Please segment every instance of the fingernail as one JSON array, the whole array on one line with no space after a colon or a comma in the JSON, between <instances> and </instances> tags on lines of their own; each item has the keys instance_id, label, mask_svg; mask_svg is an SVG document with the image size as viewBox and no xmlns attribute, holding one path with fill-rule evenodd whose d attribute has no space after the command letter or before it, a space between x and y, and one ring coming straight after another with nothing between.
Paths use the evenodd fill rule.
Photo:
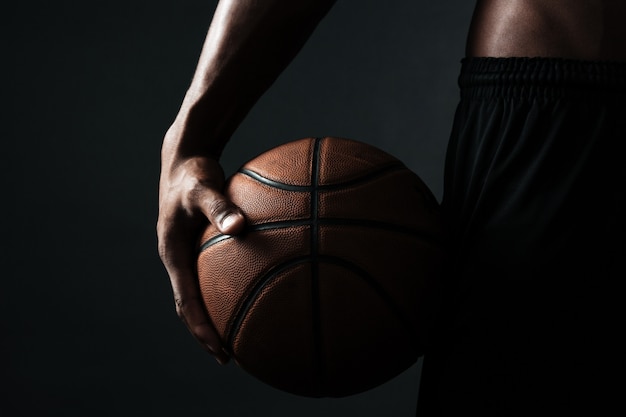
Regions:
<instances>
[{"instance_id":1,"label":"fingernail","mask_svg":"<svg viewBox=\"0 0 626 417\"><path fill-rule=\"evenodd\" d=\"M236 215L230 214L226 215L221 221L221 225L222 229L227 229L231 227L235 222L236 221L235 216Z\"/></svg>"},{"instance_id":2,"label":"fingernail","mask_svg":"<svg viewBox=\"0 0 626 417\"><path fill-rule=\"evenodd\" d=\"M226 352L222 349L221 348L219 354L211 347L208 345L206 345L209 350L216 361L221 365L225 365L228 361L228 356L223 352Z\"/></svg>"}]
</instances>

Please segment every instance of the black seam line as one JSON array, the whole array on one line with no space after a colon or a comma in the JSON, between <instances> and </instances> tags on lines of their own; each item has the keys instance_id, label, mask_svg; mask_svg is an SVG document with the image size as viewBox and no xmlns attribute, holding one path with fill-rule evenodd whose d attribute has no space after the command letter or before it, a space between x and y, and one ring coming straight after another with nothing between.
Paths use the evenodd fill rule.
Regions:
<instances>
[{"instance_id":1,"label":"black seam line","mask_svg":"<svg viewBox=\"0 0 626 417\"><path fill-rule=\"evenodd\" d=\"M341 218L317 218L317 226L337 226L360 227L382 230L409 236L422 240L429 243L443 244L443 240L432 234L413 229L409 229L403 226L379 221ZM291 228L291 227L312 226L312 219L303 219L301 220L271 222L249 226L245 233L268 230ZM214 245L233 237L230 235L219 234L203 243L199 249L199 253Z\"/></svg>"},{"instance_id":2,"label":"black seam line","mask_svg":"<svg viewBox=\"0 0 626 417\"><path fill-rule=\"evenodd\" d=\"M322 351L321 308L320 304L319 283L319 267L318 263L319 247L319 195L320 163L320 151L322 138L316 138L314 143L311 172L311 211L310 215L311 219L311 292L312 318L313 356L314 382L318 387L322 387L325 382L325 373Z\"/></svg>"},{"instance_id":3,"label":"black seam line","mask_svg":"<svg viewBox=\"0 0 626 417\"><path fill-rule=\"evenodd\" d=\"M233 236L222 234L218 234L218 235L204 242L200 247L198 251L199 254L208 248L218 243L226 240L231 238Z\"/></svg>"},{"instance_id":4,"label":"black seam line","mask_svg":"<svg viewBox=\"0 0 626 417\"><path fill-rule=\"evenodd\" d=\"M383 301L406 329L410 340L416 348L419 347L416 329L411 320L403 310L399 307L395 301L371 275L361 268L353 263L337 257L325 255L318 255L317 262L335 265L346 269L352 272L363 280ZM236 315L227 337L227 345L232 353L234 340L239 333L242 324L249 311L263 289L273 282L274 279L283 272L297 265L311 261L310 256L306 255L297 257L276 266L259 278L238 308Z\"/></svg>"},{"instance_id":5,"label":"black seam line","mask_svg":"<svg viewBox=\"0 0 626 417\"><path fill-rule=\"evenodd\" d=\"M281 273L297 265L310 261L310 256L306 255L307 256L301 256L282 263L272 268L265 274L259 278L238 308L236 315L227 337L227 345L232 353L234 340L239 332L244 319L247 315L249 310L257 299L262 290L270 283Z\"/></svg>"},{"instance_id":6,"label":"black seam line","mask_svg":"<svg viewBox=\"0 0 626 417\"><path fill-rule=\"evenodd\" d=\"M261 183L270 187L286 191L303 192L312 192L314 188L318 191L330 191L352 187L369 181L378 177L382 177L386 174L407 169L405 165L400 162L393 162L393 163L373 172L369 173L357 178L344 182L325 185L309 186L301 186L283 183L269 179L253 171L246 169L240 169L238 173L245 175Z\"/></svg>"},{"instance_id":7,"label":"black seam line","mask_svg":"<svg viewBox=\"0 0 626 417\"><path fill-rule=\"evenodd\" d=\"M312 188L311 186L301 186L289 184L284 183L275 181L265 177L253 171L246 169L241 168L238 172L239 173L247 176L265 185L275 188L287 191L302 192L311 192Z\"/></svg>"},{"instance_id":8,"label":"black seam line","mask_svg":"<svg viewBox=\"0 0 626 417\"><path fill-rule=\"evenodd\" d=\"M352 272L363 280L383 301L400 322L407 332L410 340L414 348L419 349L418 333L415 325L404 310L402 309L377 280L366 271L353 263L339 257L324 255L318 256L318 262L339 266Z\"/></svg>"}]
</instances>

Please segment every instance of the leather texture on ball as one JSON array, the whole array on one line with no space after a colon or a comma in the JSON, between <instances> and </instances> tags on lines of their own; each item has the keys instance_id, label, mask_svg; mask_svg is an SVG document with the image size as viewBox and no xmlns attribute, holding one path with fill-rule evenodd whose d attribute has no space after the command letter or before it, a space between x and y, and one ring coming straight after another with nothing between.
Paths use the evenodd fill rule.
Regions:
<instances>
[{"instance_id":1,"label":"leather texture on ball","mask_svg":"<svg viewBox=\"0 0 626 417\"><path fill-rule=\"evenodd\" d=\"M246 163L227 183L225 193L247 215L247 230L240 236L224 236L210 225L202 236L198 261L199 284L210 317L236 362L255 377L277 388L299 395L340 397L365 391L386 382L412 365L423 352L423 336L436 285L444 259L444 230L438 204L427 186L396 158L370 145L346 139L328 137L302 139L279 146Z\"/></svg>"}]
</instances>

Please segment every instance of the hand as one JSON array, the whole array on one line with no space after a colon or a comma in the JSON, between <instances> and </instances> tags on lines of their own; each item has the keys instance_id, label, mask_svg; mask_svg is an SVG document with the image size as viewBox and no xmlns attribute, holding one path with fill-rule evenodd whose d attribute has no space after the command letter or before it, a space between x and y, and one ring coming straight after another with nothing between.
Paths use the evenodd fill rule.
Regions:
<instances>
[{"instance_id":1,"label":"hand","mask_svg":"<svg viewBox=\"0 0 626 417\"><path fill-rule=\"evenodd\" d=\"M217 160L210 157L198 156L181 158L175 158L168 154L164 145L164 156L160 182L159 205L159 215L157 225L158 247L160 256L171 280L177 313L192 334L208 352L214 355L217 361L221 364L228 362L229 358L205 308L199 288L196 265L198 240L208 221L217 226L222 234L236 234L243 229L245 222L242 212L221 194L224 183L223 171Z\"/></svg>"},{"instance_id":2,"label":"hand","mask_svg":"<svg viewBox=\"0 0 626 417\"><path fill-rule=\"evenodd\" d=\"M209 221L225 234L235 234L242 230L245 222L242 212L221 194L224 181L223 170L212 155L218 155L239 124L259 97L263 94L302 47L317 24L332 6L335 0L326 0L245 2L234 0L224 0L219 3L207 35L194 76L175 121L168 131L163 144L157 229L159 253L170 277L178 314L198 341L223 364L228 360L218 335L207 313L200 293L196 268L197 243L201 233Z\"/></svg>"}]
</instances>

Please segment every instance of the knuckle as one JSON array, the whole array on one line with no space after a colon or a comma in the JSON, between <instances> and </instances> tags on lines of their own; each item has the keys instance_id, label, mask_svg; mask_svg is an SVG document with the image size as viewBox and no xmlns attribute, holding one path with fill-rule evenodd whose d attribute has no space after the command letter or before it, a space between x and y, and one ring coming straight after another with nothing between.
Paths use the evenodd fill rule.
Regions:
<instances>
[{"instance_id":1,"label":"knuckle","mask_svg":"<svg viewBox=\"0 0 626 417\"><path fill-rule=\"evenodd\" d=\"M176 304L175 309L176 314L181 321L185 321L184 319L184 315L182 309L177 305Z\"/></svg>"},{"instance_id":2,"label":"knuckle","mask_svg":"<svg viewBox=\"0 0 626 417\"><path fill-rule=\"evenodd\" d=\"M185 314L185 304L182 298L175 298L174 303L175 301L175 309L176 313L180 320L187 324L187 322Z\"/></svg>"},{"instance_id":3,"label":"knuckle","mask_svg":"<svg viewBox=\"0 0 626 417\"><path fill-rule=\"evenodd\" d=\"M168 223L164 218L165 217L160 216L157 221L156 224L156 232L159 246L159 250L164 243L166 235L166 231Z\"/></svg>"},{"instance_id":4,"label":"knuckle","mask_svg":"<svg viewBox=\"0 0 626 417\"><path fill-rule=\"evenodd\" d=\"M209 215L214 219L218 219L225 216L230 210L230 204L223 199L214 199L209 202Z\"/></svg>"},{"instance_id":5,"label":"knuckle","mask_svg":"<svg viewBox=\"0 0 626 417\"><path fill-rule=\"evenodd\" d=\"M170 239L173 226L179 222L181 218L181 212L180 207L177 203L172 201L160 207L158 217L156 223L156 232L159 243L165 243Z\"/></svg>"},{"instance_id":6,"label":"knuckle","mask_svg":"<svg viewBox=\"0 0 626 417\"><path fill-rule=\"evenodd\" d=\"M157 248L159 256L162 262L166 265L170 263L170 259L168 247L163 241L159 241L157 245Z\"/></svg>"},{"instance_id":7,"label":"knuckle","mask_svg":"<svg viewBox=\"0 0 626 417\"><path fill-rule=\"evenodd\" d=\"M182 200L182 206L188 214L197 210L201 203L208 198L206 197L211 195L211 186L200 180L201 179L194 177L190 177L185 183Z\"/></svg>"},{"instance_id":8,"label":"knuckle","mask_svg":"<svg viewBox=\"0 0 626 417\"><path fill-rule=\"evenodd\" d=\"M180 311L183 315L187 313L190 307L196 304L201 302L201 297L184 297L184 298L179 296L174 298L174 300L177 311Z\"/></svg>"},{"instance_id":9,"label":"knuckle","mask_svg":"<svg viewBox=\"0 0 626 417\"><path fill-rule=\"evenodd\" d=\"M202 302L200 297L194 297L188 298L176 297L174 300L176 313L179 318L197 338L206 331L206 327L211 325L206 314L199 315L197 310Z\"/></svg>"},{"instance_id":10,"label":"knuckle","mask_svg":"<svg viewBox=\"0 0 626 417\"><path fill-rule=\"evenodd\" d=\"M168 266L174 263L174 253L173 249L174 245L174 236L169 231L165 230L160 230L157 234L157 250L160 258L163 263Z\"/></svg>"},{"instance_id":11,"label":"knuckle","mask_svg":"<svg viewBox=\"0 0 626 417\"><path fill-rule=\"evenodd\" d=\"M184 182L184 193L188 199L199 199L208 188L210 188L206 182L195 176L188 176Z\"/></svg>"}]
</instances>

